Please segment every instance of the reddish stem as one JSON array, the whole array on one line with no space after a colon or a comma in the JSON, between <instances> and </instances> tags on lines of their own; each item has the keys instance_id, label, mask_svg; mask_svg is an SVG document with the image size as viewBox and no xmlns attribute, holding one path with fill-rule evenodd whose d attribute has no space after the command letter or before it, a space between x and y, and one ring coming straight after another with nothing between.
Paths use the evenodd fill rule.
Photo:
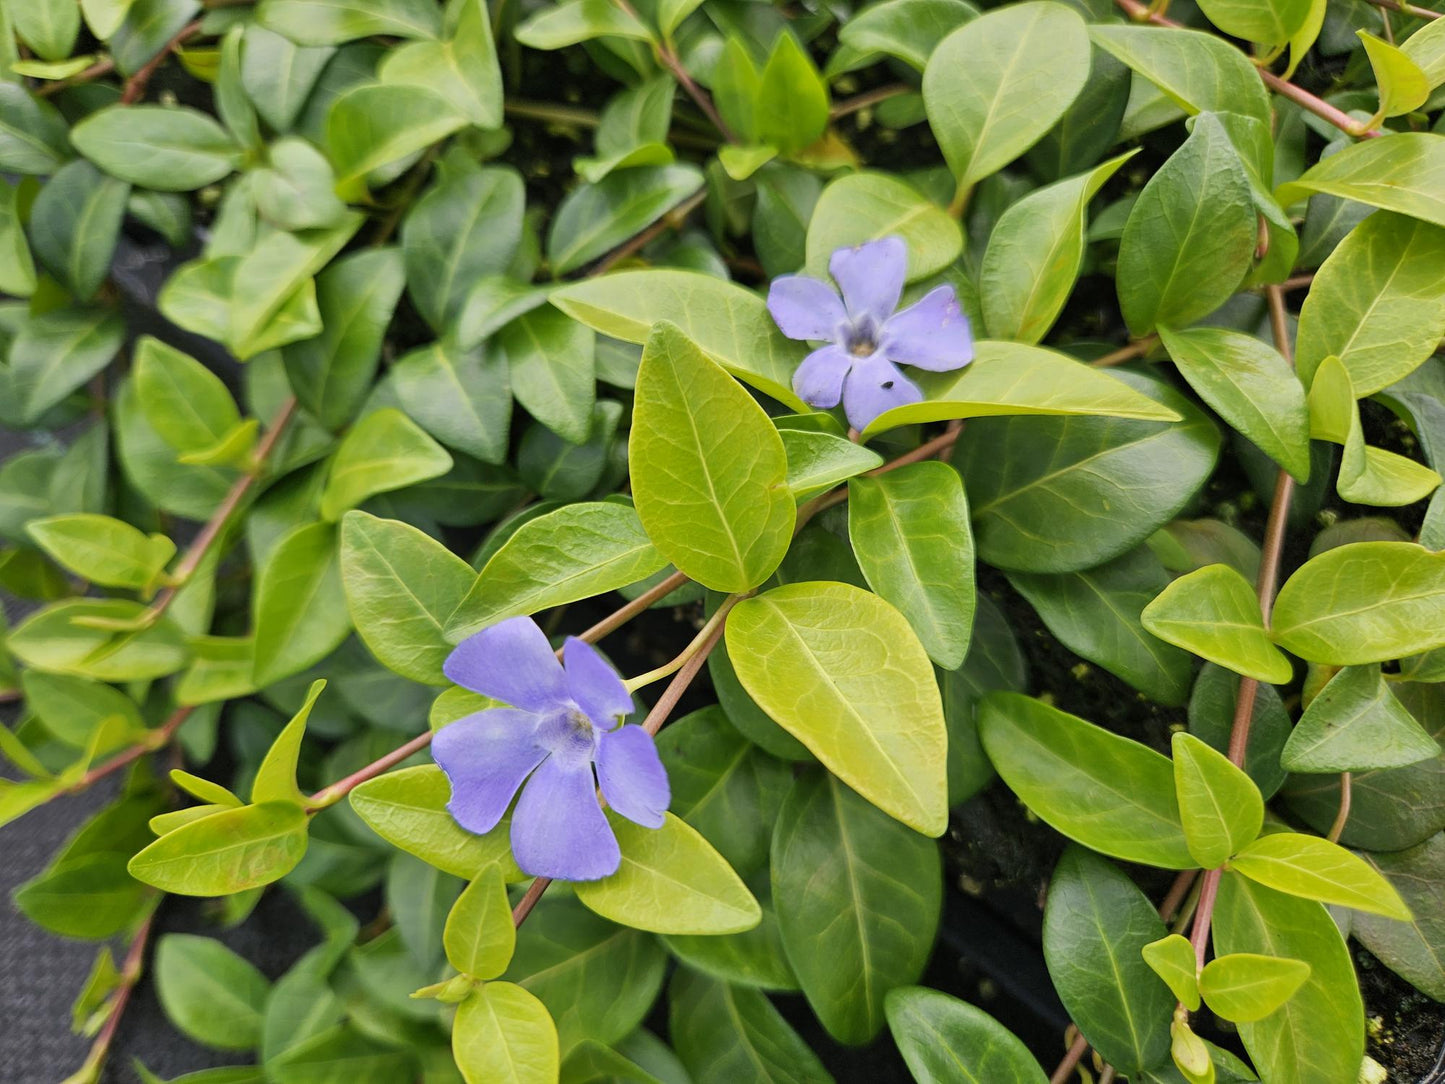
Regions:
<instances>
[{"instance_id":1,"label":"reddish stem","mask_svg":"<svg viewBox=\"0 0 1445 1084\"><path fill-rule=\"evenodd\" d=\"M135 103L143 96L150 79L175 49L201 32L201 20L198 19L186 25L179 31L157 52L155 56L133 74L125 83L120 100L123 105Z\"/></svg>"},{"instance_id":2,"label":"reddish stem","mask_svg":"<svg viewBox=\"0 0 1445 1084\"><path fill-rule=\"evenodd\" d=\"M192 706L177 708L162 726L148 733L145 739L129 747L114 757L91 769L74 784L65 788L61 793L73 794L85 790L100 779L121 769L148 753L156 751L168 745L179 729L194 711Z\"/></svg>"}]
</instances>

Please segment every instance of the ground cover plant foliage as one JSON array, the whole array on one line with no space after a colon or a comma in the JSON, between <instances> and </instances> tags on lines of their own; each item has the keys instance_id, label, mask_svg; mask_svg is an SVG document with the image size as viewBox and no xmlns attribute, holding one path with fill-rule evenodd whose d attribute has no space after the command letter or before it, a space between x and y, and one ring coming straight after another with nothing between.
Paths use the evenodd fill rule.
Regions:
<instances>
[{"instance_id":1,"label":"ground cover plant foliage","mask_svg":"<svg viewBox=\"0 0 1445 1084\"><path fill-rule=\"evenodd\" d=\"M115 794L13 899L46 931L100 946L73 1013L92 1050L69 1081L158 1080L145 1062L111 1056L137 984L152 984L172 1026L234 1063L181 1077L190 1084L923 1081L1340 1084L1393 1079L1358 969L1423 1012L1445 996L1445 361L1445 19L1405 0L876 0L492 0L0 0L0 421L22 444L0 467L0 692L14 725L0 728L0 824L94 786ZM967 961L982 933L944 917L964 891L992 898L1029 931L1071 1027L1025 1042L931 961L941 936ZM268 975L221 942L267 895L284 897L313 947ZM206 935L167 931L179 897L210 897ZM976 836L981 808L1005 828Z\"/></svg>"}]
</instances>

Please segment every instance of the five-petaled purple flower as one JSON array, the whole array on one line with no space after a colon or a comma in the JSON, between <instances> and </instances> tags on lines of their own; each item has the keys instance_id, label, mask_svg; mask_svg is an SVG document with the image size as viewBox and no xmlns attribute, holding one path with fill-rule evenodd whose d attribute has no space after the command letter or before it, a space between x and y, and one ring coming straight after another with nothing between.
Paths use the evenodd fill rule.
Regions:
<instances>
[{"instance_id":1,"label":"five-petaled purple flower","mask_svg":"<svg viewBox=\"0 0 1445 1084\"><path fill-rule=\"evenodd\" d=\"M922 400L921 391L897 366L910 365L932 371L949 371L966 365L974 356L969 322L957 302L952 286L937 287L912 306L895 313L906 280L907 246L901 238L892 236L853 247L835 250L828 267L843 296L823 281L802 275L781 276L771 283L767 305L776 323L787 338L828 342L807 356L794 374L793 389L807 404L828 410L842 401L850 424L860 431L885 410Z\"/></svg>"},{"instance_id":2,"label":"five-petaled purple flower","mask_svg":"<svg viewBox=\"0 0 1445 1084\"><path fill-rule=\"evenodd\" d=\"M595 795L598 784L609 806L622 816L648 828L661 828L670 798L669 783L650 734L637 725L621 723L633 709L632 698L618 676L589 643L569 637L563 647L565 668L558 662L544 633L530 617L514 617L482 630L461 643L446 660L443 672L455 683L512 706L480 711L441 728L433 742L433 756L451 782L452 796L447 808L461 827L479 834L495 828L526 779L511 820L511 844L518 866L530 875L577 881L601 879L620 867L619 845Z\"/></svg>"}]
</instances>

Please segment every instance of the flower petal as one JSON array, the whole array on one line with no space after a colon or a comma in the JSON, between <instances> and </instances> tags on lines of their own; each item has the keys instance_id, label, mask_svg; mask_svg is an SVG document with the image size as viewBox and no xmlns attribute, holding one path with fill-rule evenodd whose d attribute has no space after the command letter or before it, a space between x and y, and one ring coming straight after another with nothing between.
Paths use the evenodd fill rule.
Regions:
<instances>
[{"instance_id":1,"label":"flower petal","mask_svg":"<svg viewBox=\"0 0 1445 1084\"><path fill-rule=\"evenodd\" d=\"M649 828L661 828L664 822L663 814L670 801L669 781L651 735L639 725L626 725L619 729L602 735L597 760L597 772L602 794L617 813L636 823Z\"/></svg>"},{"instance_id":2,"label":"flower petal","mask_svg":"<svg viewBox=\"0 0 1445 1084\"><path fill-rule=\"evenodd\" d=\"M537 719L532 713L509 708L495 708L464 717L438 730L432 744L432 755L451 783L452 795L447 808L460 826L479 835L488 832L498 824L525 778L548 754L534 741Z\"/></svg>"},{"instance_id":3,"label":"flower petal","mask_svg":"<svg viewBox=\"0 0 1445 1084\"><path fill-rule=\"evenodd\" d=\"M609 730L618 725L619 719L631 713L634 707L632 698L619 676L590 643L570 636L564 643L564 661L567 684L572 698L596 726Z\"/></svg>"},{"instance_id":4,"label":"flower petal","mask_svg":"<svg viewBox=\"0 0 1445 1084\"><path fill-rule=\"evenodd\" d=\"M512 816L511 829L512 852L521 870L531 875L574 881L596 880L613 874L620 866L620 852L614 833L598 803L590 764L569 764L551 756L532 774Z\"/></svg>"},{"instance_id":5,"label":"flower petal","mask_svg":"<svg viewBox=\"0 0 1445 1084\"><path fill-rule=\"evenodd\" d=\"M842 398L844 380L855 359L843 346L830 344L812 352L803 361L794 373L793 386L795 393L809 405L824 409L835 407Z\"/></svg>"},{"instance_id":6,"label":"flower petal","mask_svg":"<svg viewBox=\"0 0 1445 1084\"><path fill-rule=\"evenodd\" d=\"M830 272L842 291L849 316L856 322L870 319L875 329L892 315L899 301L906 277L907 245L900 237L891 236L860 245L836 250L830 258Z\"/></svg>"},{"instance_id":7,"label":"flower petal","mask_svg":"<svg viewBox=\"0 0 1445 1084\"><path fill-rule=\"evenodd\" d=\"M455 648L444 664L444 673L453 682L512 706L535 712L546 712L565 704L568 698L563 672L545 635L530 617L513 617L486 628L468 638Z\"/></svg>"},{"instance_id":8,"label":"flower petal","mask_svg":"<svg viewBox=\"0 0 1445 1084\"><path fill-rule=\"evenodd\" d=\"M844 403L849 425L861 431L879 415L894 407L922 401L921 390L891 362L878 352L856 362L845 381Z\"/></svg>"},{"instance_id":9,"label":"flower petal","mask_svg":"<svg viewBox=\"0 0 1445 1084\"><path fill-rule=\"evenodd\" d=\"M879 350L892 361L934 371L946 371L960 368L973 359L973 345L969 320L963 313L956 299L953 286L936 287L915 304L890 317L882 329Z\"/></svg>"},{"instance_id":10,"label":"flower petal","mask_svg":"<svg viewBox=\"0 0 1445 1084\"><path fill-rule=\"evenodd\" d=\"M805 275L786 275L773 280L769 290L767 306L776 323L785 336L798 340L815 340L832 341L848 316L835 290L820 280Z\"/></svg>"}]
</instances>

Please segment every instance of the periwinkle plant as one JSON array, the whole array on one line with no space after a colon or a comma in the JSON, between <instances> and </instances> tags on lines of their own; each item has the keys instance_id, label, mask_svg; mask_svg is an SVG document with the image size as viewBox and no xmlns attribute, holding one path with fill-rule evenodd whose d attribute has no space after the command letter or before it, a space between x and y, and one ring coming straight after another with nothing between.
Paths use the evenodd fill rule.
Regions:
<instances>
[{"instance_id":1,"label":"periwinkle plant","mask_svg":"<svg viewBox=\"0 0 1445 1084\"><path fill-rule=\"evenodd\" d=\"M179 1077L190 1084L736 1082L1097 1080L1349 1084L1437 1057L1416 1039L1368 1040L1366 1016L1427 1021L1445 995L1445 698L1445 413L1445 135L1445 19L1396 0L1200 0L1195 6L884 0L857 7L611 0L266 0L0 1L0 711L0 824L90 787L111 786L106 803L14 897L19 912L53 934L100 943L93 971L75 975L76 1084L118 1079L173 1079L189 1070L127 1005L150 982L171 1025L236 1064ZM967 882L1010 931L1039 923L1046 972L1066 1016L1034 1017L963 978L996 957L946 903ZM243 921L267 944L316 942L272 980L222 942ZM7 1044L2 1077L62 1078L35 1044ZM136 280L140 265L165 270L157 297Z\"/></svg>"}]
</instances>

